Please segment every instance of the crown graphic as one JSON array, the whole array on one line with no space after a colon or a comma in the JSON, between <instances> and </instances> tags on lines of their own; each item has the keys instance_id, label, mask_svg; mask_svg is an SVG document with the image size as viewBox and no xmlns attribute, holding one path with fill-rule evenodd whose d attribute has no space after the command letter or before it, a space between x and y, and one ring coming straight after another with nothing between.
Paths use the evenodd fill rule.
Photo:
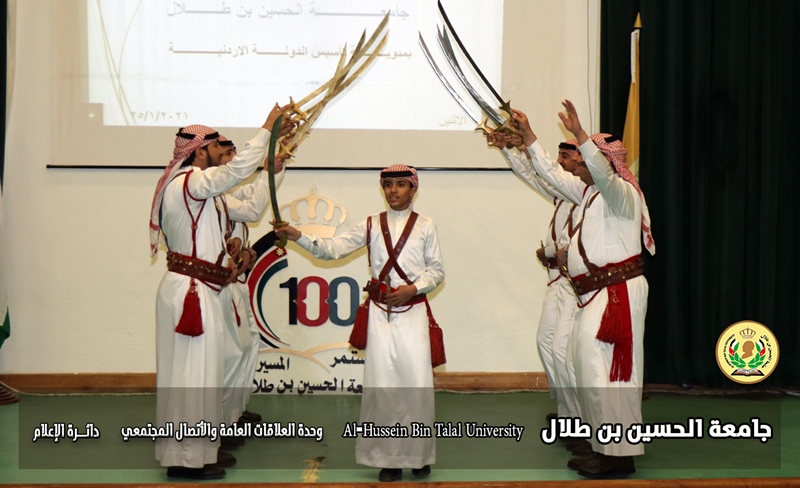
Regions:
<instances>
[{"instance_id":1,"label":"crown graphic","mask_svg":"<svg viewBox=\"0 0 800 488\"><path fill-rule=\"evenodd\" d=\"M312 188L309 195L296 199L290 203L281 207L281 211L289 210L290 224L305 233L317 235L324 238L330 238L334 236L337 228L347 220L347 211L345 207L325 197L321 197L316 194L316 188Z\"/></svg>"},{"instance_id":2,"label":"crown graphic","mask_svg":"<svg viewBox=\"0 0 800 488\"><path fill-rule=\"evenodd\" d=\"M748 327L742 330L738 333L745 339L751 339L755 337L756 333L756 331Z\"/></svg>"}]
</instances>

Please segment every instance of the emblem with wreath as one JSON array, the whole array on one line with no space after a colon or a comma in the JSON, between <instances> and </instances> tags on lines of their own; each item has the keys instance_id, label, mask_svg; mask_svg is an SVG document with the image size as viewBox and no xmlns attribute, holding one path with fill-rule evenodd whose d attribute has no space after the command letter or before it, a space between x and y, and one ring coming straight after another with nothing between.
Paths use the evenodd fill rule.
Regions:
<instances>
[{"instance_id":1,"label":"emblem with wreath","mask_svg":"<svg viewBox=\"0 0 800 488\"><path fill-rule=\"evenodd\" d=\"M735 338L728 348L728 357L732 365L737 368L741 369L745 368L751 370L756 369L763 364L766 356L766 347L761 340L755 342L756 353L750 361L746 361L740 357L738 350L739 348L739 343Z\"/></svg>"}]
</instances>

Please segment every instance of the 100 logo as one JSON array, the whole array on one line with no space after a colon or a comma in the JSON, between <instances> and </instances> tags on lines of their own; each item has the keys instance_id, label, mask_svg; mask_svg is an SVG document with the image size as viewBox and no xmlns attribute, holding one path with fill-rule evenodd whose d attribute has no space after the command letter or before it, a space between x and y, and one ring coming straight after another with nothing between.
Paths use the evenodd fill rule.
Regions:
<instances>
[{"instance_id":1,"label":"100 logo","mask_svg":"<svg viewBox=\"0 0 800 488\"><path fill-rule=\"evenodd\" d=\"M360 288L354 278L344 276L333 279L330 283L322 277L316 276L307 276L298 281L298 277L292 277L279 286L289 291L289 325L295 325L300 324L311 327L317 327L329 321L338 326L348 326L353 324L360 297ZM315 318L309 317L309 308L306 302L310 292L309 287L313 283L319 294L319 308ZM341 309L338 302L340 295L349 292L350 304L349 311ZM342 313L348 313L343 318Z\"/></svg>"}]
</instances>

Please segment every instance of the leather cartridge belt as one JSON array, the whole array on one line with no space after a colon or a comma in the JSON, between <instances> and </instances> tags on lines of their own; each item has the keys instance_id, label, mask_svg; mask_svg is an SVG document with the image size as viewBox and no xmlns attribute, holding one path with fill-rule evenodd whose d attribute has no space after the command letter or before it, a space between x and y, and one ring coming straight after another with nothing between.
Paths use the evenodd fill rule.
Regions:
<instances>
[{"instance_id":1,"label":"leather cartridge belt","mask_svg":"<svg viewBox=\"0 0 800 488\"><path fill-rule=\"evenodd\" d=\"M386 285L373 279L366 284L362 291L367 292L370 299L374 302L386 305ZM402 306L409 306L424 302L425 300L426 294L417 294Z\"/></svg>"},{"instance_id":2,"label":"leather cartridge belt","mask_svg":"<svg viewBox=\"0 0 800 488\"><path fill-rule=\"evenodd\" d=\"M173 252L168 252L167 256L168 270L177 273L195 278L201 281L224 287L231 276L231 269L206 261L181 254Z\"/></svg>"},{"instance_id":3,"label":"leather cartridge belt","mask_svg":"<svg viewBox=\"0 0 800 488\"><path fill-rule=\"evenodd\" d=\"M590 272L572 278L576 291L581 295L606 287L618 284L639 276L643 274L643 261L640 255L636 255L621 262L608 264L602 267L595 267L594 271L590 268Z\"/></svg>"}]
</instances>

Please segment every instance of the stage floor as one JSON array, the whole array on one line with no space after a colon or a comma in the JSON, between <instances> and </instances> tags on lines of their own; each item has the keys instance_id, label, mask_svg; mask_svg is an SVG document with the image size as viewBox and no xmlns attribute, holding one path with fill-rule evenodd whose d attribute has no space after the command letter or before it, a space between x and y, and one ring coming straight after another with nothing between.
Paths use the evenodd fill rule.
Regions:
<instances>
[{"instance_id":1,"label":"stage floor","mask_svg":"<svg viewBox=\"0 0 800 488\"><path fill-rule=\"evenodd\" d=\"M667 481L646 486L688 486L688 480L708 480L708 486L790 486L800 474L800 398L782 394L722 395L695 395L652 392L643 404L643 424L660 425L660 434L645 445L645 455L636 458L636 473L627 479L643 481ZM155 394L132 395L22 396L19 403L0 407L0 483L25 485L74 483L127 484L161 484L174 482L156 462L151 438L134 438L124 443L122 429L154 422ZM544 481L580 481L585 479L565 467L571 456L559 441L549 446L541 439L547 413L555 410L555 403L546 392L472 393L436 392L437 422L461 428L461 437L446 437L444 428L437 437L437 461L427 482L446 485L474 482L515 486ZM260 413L266 422L295 427L293 437L250 437L245 445L232 452L239 461L220 482L227 484L250 483L376 483L377 469L361 467L354 460L355 439L344 436L346 426L358 421L360 399L357 395L307 395L253 395L248 410ZM473 425L481 426L524 427L523 432L498 431L513 437L488 438L475 436ZM666 438L671 432L676 434L694 425L702 430L702 438ZM298 437L299 424L321 429L322 439ZM92 422L100 438L80 437L90 432L85 423ZM67 424L57 443L55 427L59 421ZM403 481L415 481L409 470L404 470ZM761 439L765 432L768 425L772 437ZM663 429L672 422L676 429Z\"/></svg>"}]
</instances>

